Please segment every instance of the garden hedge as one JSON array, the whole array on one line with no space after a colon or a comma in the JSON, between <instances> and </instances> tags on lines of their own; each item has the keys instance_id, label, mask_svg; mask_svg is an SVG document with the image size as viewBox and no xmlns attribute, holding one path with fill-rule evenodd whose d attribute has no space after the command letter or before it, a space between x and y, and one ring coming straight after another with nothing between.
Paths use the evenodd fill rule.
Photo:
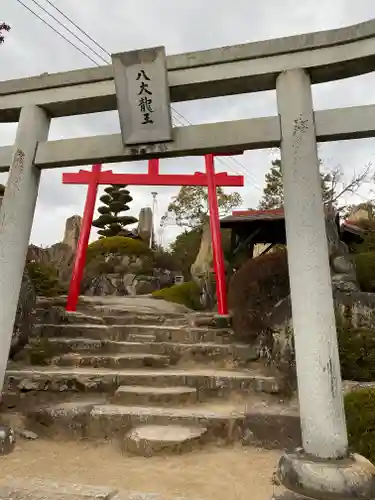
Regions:
<instances>
[{"instance_id":1,"label":"garden hedge","mask_svg":"<svg viewBox=\"0 0 375 500\"><path fill-rule=\"evenodd\" d=\"M184 305L189 308L195 310L201 310L200 295L200 290L198 285L194 281L190 281L182 284L176 285L153 292L152 295L156 298L163 299L167 301Z\"/></svg>"}]
</instances>

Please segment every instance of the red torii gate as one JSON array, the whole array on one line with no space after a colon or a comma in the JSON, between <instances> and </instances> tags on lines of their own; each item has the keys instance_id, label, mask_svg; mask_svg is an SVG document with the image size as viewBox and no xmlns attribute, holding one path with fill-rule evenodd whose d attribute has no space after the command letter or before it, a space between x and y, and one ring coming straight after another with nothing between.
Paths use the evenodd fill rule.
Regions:
<instances>
[{"instance_id":1,"label":"red torii gate","mask_svg":"<svg viewBox=\"0 0 375 500\"><path fill-rule=\"evenodd\" d=\"M228 156L228 154L206 154L205 159L206 173L197 173L184 175L178 174L170 174L160 175L159 170L159 159L152 159L148 161L148 172L144 174L132 174L114 173L110 170L102 171L101 164L93 165L91 171L81 170L76 173L63 173L63 184L88 184L88 189L85 204L81 229L77 246L68 295L66 311L76 311L82 277L85 265L86 255L96 202L98 186L113 184L161 186L208 186L208 200L214 264L214 269L216 276L216 281L218 308L218 314L223 315L228 314L224 261L222 248L218 207L216 190L216 186L241 187L245 184L243 176L230 176L226 173L214 173L214 156Z\"/></svg>"}]
</instances>

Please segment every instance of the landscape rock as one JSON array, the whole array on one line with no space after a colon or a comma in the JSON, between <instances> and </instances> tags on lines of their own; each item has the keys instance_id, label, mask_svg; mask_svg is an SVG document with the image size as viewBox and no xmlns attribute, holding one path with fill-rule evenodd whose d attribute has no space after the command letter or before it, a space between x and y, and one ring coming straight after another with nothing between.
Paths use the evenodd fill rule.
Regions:
<instances>
[{"instance_id":1,"label":"landscape rock","mask_svg":"<svg viewBox=\"0 0 375 500\"><path fill-rule=\"evenodd\" d=\"M18 432L18 433L20 436L28 440L34 440L38 439L38 435L34 432L26 429L23 429Z\"/></svg>"},{"instance_id":2,"label":"landscape rock","mask_svg":"<svg viewBox=\"0 0 375 500\"><path fill-rule=\"evenodd\" d=\"M150 457L160 453L167 452L179 453L190 450L206 433L207 429L203 427L195 427L179 425L143 425L133 429L125 436L124 446L125 450L135 454L146 457Z\"/></svg>"},{"instance_id":3,"label":"landscape rock","mask_svg":"<svg viewBox=\"0 0 375 500\"><path fill-rule=\"evenodd\" d=\"M152 211L150 207L146 207L141 209L139 215L139 219L137 231L138 236L149 246L151 241L153 228L153 215Z\"/></svg>"},{"instance_id":4,"label":"landscape rock","mask_svg":"<svg viewBox=\"0 0 375 500\"><path fill-rule=\"evenodd\" d=\"M82 221L82 217L78 215L73 215L66 220L65 230L64 237L62 243L70 247L74 251L75 251L78 243L79 237Z\"/></svg>"}]
</instances>

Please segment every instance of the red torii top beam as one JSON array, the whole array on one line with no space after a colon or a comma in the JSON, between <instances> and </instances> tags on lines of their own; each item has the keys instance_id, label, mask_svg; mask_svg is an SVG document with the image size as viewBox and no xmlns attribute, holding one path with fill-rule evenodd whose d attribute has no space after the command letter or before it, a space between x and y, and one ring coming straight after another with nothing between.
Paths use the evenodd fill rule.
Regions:
<instances>
[{"instance_id":1,"label":"red torii top beam","mask_svg":"<svg viewBox=\"0 0 375 500\"><path fill-rule=\"evenodd\" d=\"M216 280L218 307L218 313L222 315L228 314L224 263L221 240L219 215L216 190L216 186L241 187L245 184L243 176L230 176L226 173L214 173L214 154L207 154L205 158L206 173L197 172L193 175L169 174L160 175L159 170L159 159L152 159L148 161L148 172L144 174L136 174L114 173L110 170L106 171L101 171L101 164L93 165L91 171L81 170L76 173L63 173L63 184L87 184L88 188L80 234L75 257L69 290L66 311L72 311L76 310L85 263L87 250L94 212L98 186L112 184L162 186L208 186L208 200L213 251L214 269L216 276Z\"/></svg>"}]
</instances>

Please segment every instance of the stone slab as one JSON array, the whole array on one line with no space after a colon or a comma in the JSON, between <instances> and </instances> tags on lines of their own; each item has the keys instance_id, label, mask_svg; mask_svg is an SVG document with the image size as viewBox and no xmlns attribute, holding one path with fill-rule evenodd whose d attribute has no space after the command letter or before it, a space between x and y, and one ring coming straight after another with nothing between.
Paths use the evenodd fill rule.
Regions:
<instances>
[{"instance_id":1,"label":"stone slab","mask_svg":"<svg viewBox=\"0 0 375 500\"><path fill-rule=\"evenodd\" d=\"M17 481L13 480L0 487L0 496L1 500L113 500L117 493L116 489L105 487L101 487L64 483L58 483L49 481L39 480Z\"/></svg>"},{"instance_id":2,"label":"stone slab","mask_svg":"<svg viewBox=\"0 0 375 500\"><path fill-rule=\"evenodd\" d=\"M142 425L152 425L163 426L170 425L197 426L206 428L207 432L202 436L203 442L222 444L238 442L245 445L274 449L294 448L300 445L300 427L298 410L285 404L272 403L268 404L257 402L248 406L225 403L218 405L207 404L182 407L127 406L111 404L82 404L71 402L47 407L30 411L27 420L27 427L47 438L60 439L116 439L123 443L124 437L132 428Z\"/></svg>"},{"instance_id":3,"label":"stone slab","mask_svg":"<svg viewBox=\"0 0 375 500\"><path fill-rule=\"evenodd\" d=\"M186 387L169 387L125 386L120 386L116 391L111 401L115 404L150 405L168 405L173 406L190 403L196 403L198 400L198 392L196 388Z\"/></svg>"},{"instance_id":4,"label":"stone slab","mask_svg":"<svg viewBox=\"0 0 375 500\"><path fill-rule=\"evenodd\" d=\"M158 342L166 341L188 343L205 342L212 342L221 344L230 343L233 339L233 332L229 329L191 328L182 326L162 325L114 325L110 326L104 325L51 324L41 324L34 327L34 335L44 338L52 337L77 338L89 338L99 340L105 340L124 341L129 340L129 336L140 335L153 335Z\"/></svg>"},{"instance_id":5,"label":"stone slab","mask_svg":"<svg viewBox=\"0 0 375 500\"><path fill-rule=\"evenodd\" d=\"M121 385L187 386L196 388L207 396L228 396L233 392L240 392L244 394L252 391L276 394L282 392L282 386L276 377L266 376L254 370L237 370L203 369L194 368L187 370L169 369L162 369L112 370L100 368L80 368L28 367L20 369L7 369L3 392L21 392L25 393L34 391L69 392L113 392Z\"/></svg>"},{"instance_id":6,"label":"stone slab","mask_svg":"<svg viewBox=\"0 0 375 500\"><path fill-rule=\"evenodd\" d=\"M6 479L6 482L0 488L0 496L1 500L162 500L166 497L156 492L128 491L118 491L110 487L100 486L83 485L70 483L59 483L40 479L23 481L11 479ZM180 496L175 500L181 500Z\"/></svg>"},{"instance_id":7,"label":"stone slab","mask_svg":"<svg viewBox=\"0 0 375 500\"><path fill-rule=\"evenodd\" d=\"M177 357L180 360L199 361L206 364L214 361L223 360L231 360L245 363L251 361L256 361L259 357L259 350L255 347L251 347L245 344L231 344L197 343L159 342L153 341L153 338L149 336L145 338L138 338L136 341L131 340L122 342L91 339L51 338L47 342L53 344L61 353L72 352L88 353L109 352L118 354L125 353L144 353L164 355Z\"/></svg>"},{"instance_id":8,"label":"stone slab","mask_svg":"<svg viewBox=\"0 0 375 500\"><path fill-rule=\"evenodd\" d=\"M207 406L203 407L192 406L180 408L173 408L115 405L111 404L99 405L86 405L73 402L50 406L29 411L27 417L27 427L43 436L58 439L75 439L79 438L104 439L118 439L122 441L124 437L133 427L141 425L155 425L159 426L178 425L193 427L197 426L206 428L207 432L204 436L205 441L217 443L229 443L242 440L244 432L245 414L232 405L226 405L219 408Z\"/></svg>"},{"instance_id":9,"label":"stone slab","mask_svg":"<svg viewBox=\"0 0 375 500\"><path fill-rule=\"evenodd\" d=\"M160 354L138 353L108 354L91 354L69 353L54 357L51 361L51 365L103 368L121 369L124 368L160 368L168 366L170 363L170 357Z\"/></svg>"},{"instance_id":10,"label":"stone slab","mask_svg":"<svg viewBox=\"0 0 375 500\"><path fill-rule=\"evenodd\" d=\"M124 449L134 454L146 457L150 457L160 453L180 453L191 450L194 446L200 442L200 438L206 434L207 428L195 426L171 425L142 425L133 429L125 436L124 445Z\"/></svg>"}]
</instances>

